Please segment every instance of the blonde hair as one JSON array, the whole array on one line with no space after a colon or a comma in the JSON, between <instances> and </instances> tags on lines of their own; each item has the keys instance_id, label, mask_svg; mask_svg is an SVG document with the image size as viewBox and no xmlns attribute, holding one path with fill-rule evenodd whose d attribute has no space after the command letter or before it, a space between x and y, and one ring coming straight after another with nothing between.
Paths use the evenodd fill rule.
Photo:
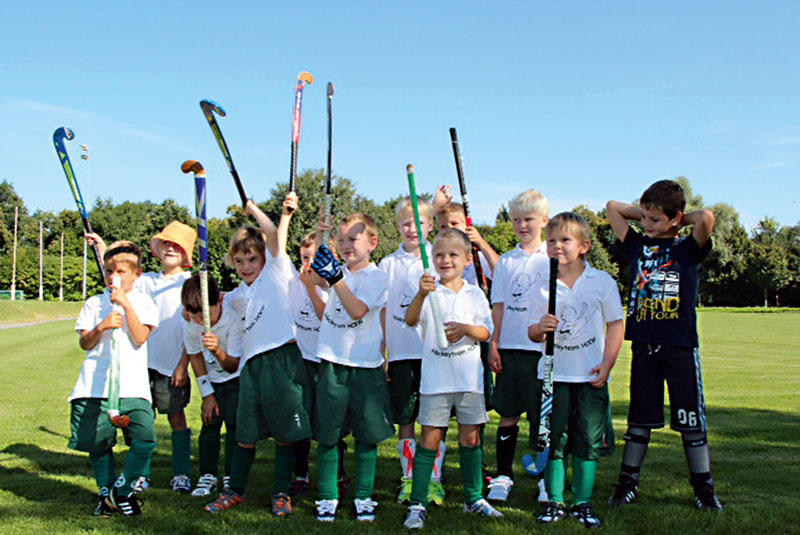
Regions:
<instances>
[{"instance_id":1,"label":"blonde hair","mask_svg":"<svg viewBox=\"0 0 800 535\"><path fill-rule=\"evenodd\" d=\"M142 254L140 248L133 242L125 240L121 240L112 243L106 250L103 256L104 269L113 264L122 262L126 263L135 271L141 271L141 266Z\"/></svg>"},{"instance_id":2,"label":"blonde hair","mask_svg":"<svg viewBox=\"0 0 800 535\"><path fill-rule=\"evenodd\" d=\"M466 219L466 214L464 208L462 204L457 202L449 202L440 208L436 215L437 220L442 217L446 216L450 214L458 214Z\"/></svg>"},{"instance_id":3,"label":"blonde hair","mask_svg":"<svg viewBox=\"0 0 800 535\"><path fill-rule=\"evenodd\" d=\"M266 246L267 238L263 231L256 227L250 226L244 226L235 231L230 241L228 254L223 259L226 265L230 267L234 267L233 260L234 255L239 254L246 254L252 252L259 254L264 259L266 259Z\"/></svg>"},{"instance_id":4,"label":"blonde hair","mask_svg":"<svg viewBox=\"0 0 800 535\"><path fill-rule=\"evenodd\" d=\"M545 236L549 238L554 233L560 231L565 231L581 243L587 242L591 242L591 232L588 222L581 216L573 212L561 212L549 220L545 228ZM581 255L582 259L586 255Z\"/></svg>"},{"instance_id":5,"label":"blonde hair","mask_svg":"<svg viewBox=\"0 0 800 535\"><path fill-rule=\"evenodd\" d=\"M345 216L339 221L339 226L348 226L354 223L362 223L365 227L365 231L369 237L378 237L378 228L376 223L373 218L368 215L361 213L353 213Z\"/></svg>"},{"instance_id":6,"label":"blonde hair","mask_svg":"<svg viewBox=\"0 0 800 535\"><path fill-rule=\"evenodd\" d=\"M316 247L316 231L312 231L302 238L299 247L301 248L312 247ZM329 236L328 243L325 244L332 253L336 254L336 249L335 240L332 233Z\"/></svg>"},{"instance_id":7,"label":"blonde hair","mask_svg":"<svg viewBox=\"0 0 800 535\"><path fill-rule=\"evenodd\" d=\"M509 203L509 214L519 214L534 213L543 217L547 217L549 212L549 202L541 193L536 190L531 189L523 192L513 197Z\"/></svg>"},{"instance_id":8,"label":"blonde hair","mask_svg":"<svg viewBox=\"0 0 800 535\"><path fill-rule=\"evenodd\" d=\"M426 217L430 220L432 220L434 216L433 209L433 205L427 200L418 196L417 199L417 203L420 217ZM395 215L396 219L407 213L411 213L413 216L413 208L410 197L406 197L400 200L395 208Z\"/></svg>"},{"instance_id":9,"label":"blonde hair","mask_svg":"<svg viewBox=\"0 0 800 535\"><path fill-rule=\"evenodd\" d=\"M448 228L439 233L434 241L434 248L438 242L446 240L457 242L462 247L466 256L472 255L472 245L470 240L466 233L456 228Z\"/></svg>"}]
</instances>

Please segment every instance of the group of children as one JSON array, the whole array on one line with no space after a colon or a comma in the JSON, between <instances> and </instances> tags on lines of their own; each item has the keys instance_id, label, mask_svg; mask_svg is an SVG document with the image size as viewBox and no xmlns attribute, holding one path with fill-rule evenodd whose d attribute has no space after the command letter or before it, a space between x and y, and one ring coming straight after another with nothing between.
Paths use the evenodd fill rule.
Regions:
<instances>
[{"instance_id":1,"label":"group of children","mask_svg":"<svg viewBox=\"0 0 800 535\"><path fill-rule=\"evenodd\" d=\"M292 512L291 494L307 490L310 440L317 441L318 496L315 518L328 523L337 517L343 475L344 436L355 438L354 514L359 521L374 521L378 504L373 497L378 444L398 433L397 450L401 468L399 502L409 504L405 528L422 529L430 504L443 504L442 471L449 420L456 417L464 511L487 517L503 516L490 502L506 502L512 489L519 420L525 413L532 426L529 446L535 450L541 402L544 338L554 336L553 397L549 458L538 492L544 508L537 520L547 525L571 514L589 529L601 524L591 504L597 460L615 450L607 382L624 337L633 342L630 407L619 481L608 503L621 506L635 500L651 429L663 427L663 381L670 387L671 427L682 434L697 508L721 511L711 476L695 314L699 265L710 250L713 215L707 209L686 214L683 192L675 181L658 181L645 192L638 207L613 201L607 203L608 218L631 264L626 327L616 282L606 273L590 267L585 259L591 245L589 226L580 216L566 211L550 218L547 199L533 189L513 197L508 208L519 245L500 257L467 221L462 205L452 202L448 187L439 188L432 204L419 198L420 236L409 198L398 203L395 220L403 243L377 266L369 259L379 241L377 223L365 213L347 214L335 227L327 215L301 243L299 271L286 254L289 223L298 206L295 192L287 196L278 226L250 200L244 212L258 223L235 231L226 260L242 279L239 287L223 295L210 275L208 286L210 332L204 331L201 279L188 273L196 234L190 227L174 221L152 239L151 248L164 267L158 274L141 274L141 252L133 242L115 242L106 249L99 236L89 235L103 250L108 290L86 301L76 325L86 357L71 397L71 448L89 452L99 493L96 515L141 513L139 494L149 486L149 464L155 444L154 409L167 415L172 431L173 490L211 497L217 490L221 427L226 426L225 465L220 494L204 508L214 514L242 504L258 440L275 438L273 515L286 516ZM131 422L121 430L130 449L118 478L113 455L116 431L109 418L109 369L115 350L121 364L119 412ZM202 401L202 428L199 438L200 477L193 491L190 480L190 437L184 411L189 401L188 365L193 369ZM484 499L484 431L489 409L497 412L496 471ZM549 258L558 258L557 310L547 313ZM565 498L567 458L572 457L572 508ZM431 259L436 275L423 272L421 246ZM476 270L492 283L488 297ZM643 234L629 226L629 220L640 221ZM439 230L432 245L427 240L435 224ZM693 226L691 234L678 236L683 226ZM440 342L437 330L443 328L446 346Z\"/></svg>"}]
</instances>

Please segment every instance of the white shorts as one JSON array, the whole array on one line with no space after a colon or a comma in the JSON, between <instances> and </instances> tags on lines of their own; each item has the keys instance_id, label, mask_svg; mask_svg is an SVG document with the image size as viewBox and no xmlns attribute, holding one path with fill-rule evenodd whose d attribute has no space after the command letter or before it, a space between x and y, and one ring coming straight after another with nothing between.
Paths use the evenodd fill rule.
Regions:
<instances>
[{"instance_id":1,"label":"white shorts","mask_svg":"<svg viewBox=\"0 0 800 535\"><path fill-rule=\"evenodd\" d=\"M486 423L489 419L485 409L484 395L475 393L463 393L429 394L420 394L420 408L417 420L421 425L437 427L448 427L452 410L455 409L457 423L465 425L478 425Z\"/></svg>"}]
</instances>

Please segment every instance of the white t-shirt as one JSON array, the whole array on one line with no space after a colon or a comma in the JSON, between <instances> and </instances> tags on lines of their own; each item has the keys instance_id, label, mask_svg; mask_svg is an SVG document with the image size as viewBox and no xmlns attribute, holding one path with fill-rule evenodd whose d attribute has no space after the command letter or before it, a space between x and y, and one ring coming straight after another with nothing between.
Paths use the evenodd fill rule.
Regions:
<instances>
[{"instance_id":1,"label":"white t-shirt","mask_svg":"<svg viewBox=\"0 0 800 535\"><path fill-rule=\"evenodd\" d=\"M498 347L502 349L514 349L542 351L542 344L531 341L527 333L529 322L529 307L532 291L540 282L549 280L549 261L546 251L546 246L543 242L537 250L530 254L521 249L519 245L514 249L500 256L493 274L491 297L491 304L504 303L503 314Z\"/></svg>"},{"instance_id":2,"label":"white t-shirt","mask_svg":"<svg viewBox=\"0 0 800 535\"><path fill-rule=\"evenodd\" d=\"M464 280L470 284L477 285L477 276L475 266L475 260L473 257L473 262L467 266L465 268L462 276ZM487 279L492 280L492 270L490 265L482 251L478 251L478 256L484 275Z\"/></svg>"},{"instance_id":3,"label":"white t-shirt","mask_svg":"<svg viewBox=\"0 0 800 535\"><path fill-rule=\"evenodd\" d=\"M151 402L148 368L148 340L137 348L130 338L125 311L122 311L123 323L119 346L120 364L120 398L141 398ZM87 351L76 383L68 401L81 398L108 398L108 373L111 356L112 330L105 330L97 344L91 349ZM84 331L93 329L114 311L109 291L105 290L102 294L95 295L87 300L82 308L76 323L75 329L79 334ZM134 289L126 294L140 322L144 325L155 328L159 327L159 310L151 298Z\"/></svg>"},{"instance_id":4,"label":"white t-shirt","mask_svg":"<svg viewBox=\"0 0 800 535\"><path fill-rule=\"evenodd\" d=\"M467 336L443 350L439 346L429 298L425 297L418 326L423 339L423 355L422 360L420 394L432 394L466 392L482 394L484 390L483 377L483 367L480 355L479 342ZM441 316L445 322L455 322L486 327L491 335L492 329L491 312L486 297L478 286L464 283L458 294L437 283L436 295Z\"/></svg>"},{"instance_id":5,"label":"white t-shirt","mask_svg":"<svg viewBox=\"0 0 800 535\"><path fill-rule=\"evenodd\" d=\"M320 362L316 354L321 322L317 315L306 288L299 278L299 274L295 271L294 277L291 281L289 286L290 304L297 343L304 359L314 362ZM328 292L315 285L314 290L321 300L327 304Z\"/></svg>"},{"instance_id":6,"label":"white t-shirt","mask_svg":"<svg viewBox=\"0 0 800 535\"><path fill-rule=\"evenodd\" d=\"M405 312L419 289L419 282L423 272L421 257L405 251L401 243L398 250L384 258L378 267L388 275L389 288L386 306L385 323L385 339L389 362L421 358L422 344L419 331L405 324ZM430 258L432 254L432 248L431 244L426 244L426 250Z\"/></svg>"},{"instance_id":7,"label":"white t-shirt","mask_svg":"<svg viewBox=\"0 0 800 535\"><path fill-rule=\"evenodd\" d=\"M272 258L267 252L265 265L259 275L249 286L243 283L233 291L226 295L226 300L230 299L230 305L242 319L243 341L243 353L240 363L239 369L243 368L247 360L254 356L278 347L294 339L295 335L289 302L289 283L292 278L292 265L288 256L284 253Z\"/></svg>"},{"instance_id":8,"label":"white t-shirt","mask_svg":"<svg viewBox=\"0 0 800 535\"><path fill-rule=\"evenodd\" d=\"M352 293L370 309L361 319L353 320L342 304L335 289L332 290L324 312L319 337L317 352L318 358L347 366L365 368L375 368L383 365L384 360L380 352L380 345L382 338L379 314L381 308L386 305L388 289L388 276L373 263L353 274L343 266L345 283Z\"/></svg>"},{"instance_id":9,"label":"white t-shirt","mask_svg":"<svg viewBox=\"0 0 800 535\"><path fill-rule=\"evenodd\" d=\"M209 379L213 383L222 383L239 376L240 368L231 373L224 370L215 356L204 347L202 341L204 330L203 325L193 322L183 321L183 338L185 347L188 354L202 353ZM212 333L216 335L219 341L219 345L229 356L237 359L241 357L243 350L241 320L224 297L220 317L216 324L211 327Z\"/></svg>"},{"instance_id":10,"label":"white t-shirt","mask_svg":"<svg viewBox=\"0 0 800 535\"><path fill-rule=\"evenodd\" d=\"M152 333L148 341L148 367L166 376L172 375L182 356L183 348L183 339L182 330L183 322L182 315L181 292L184 281L191 277L191 273L186 270L171 276L166 276L162 273L144 273L136 280L134 287L141 292L151 297L157 305L159 312L159 329Z\"/></svg>"},{"instance_id":11,"label":"white t-shirt","mask_svg":"<svg viewBox=\"0 0 800 535\"><path fill-rule=\"evenodd\" d=\"M611 276L586 264L586 268L571 288L559 280L557 284L556 315L559 319L554 345L553 380L558 382L581 383L592 380L597 376L589 374L590 370L602 362L605 345L606 323L624 319L620 296L616 283ZM530 309L529 325L537 323L547 311L549 294L548 283L544 282L537 287L532 298ZM539 378L544 379L544 359L539 362Z\"/></svg>"}]
</instances>

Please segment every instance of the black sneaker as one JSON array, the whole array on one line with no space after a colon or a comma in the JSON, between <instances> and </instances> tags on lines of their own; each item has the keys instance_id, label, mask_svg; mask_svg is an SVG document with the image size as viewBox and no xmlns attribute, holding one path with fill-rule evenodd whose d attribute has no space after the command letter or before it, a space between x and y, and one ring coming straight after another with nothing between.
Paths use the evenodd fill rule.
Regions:
<instances>
[{"instance_id":1,"label":"black sneaker","mask_svg":"<svg viewBox=\"0 0 800 535\"><path fill-rule=\"evenodd\" d=\"M141 503L135 492L125 495L118 494L118 490L115 486L112 490L106 500L107 505L111 507L113 511L119 511L125 516L136 516L140 515L142 511L141 507Z\"/></svg>"},{"instance_id":2,"label":"black sneaker","mask_svg":"<svg viewBox=\"0 0 800 535\"><path fill-rule=\"evenodd\" d=\"M624 478L617 483L613 492L608 501L608 505L613 506L619 506L626 505L634 501L638 497L637 485L636 481L629 478Z\"/></svg>"},{"instance_id":3,"label":"black sneaker","mask_svg":"<svg viewBox=\"0 0 800 535\"><path fill-rule=\"evenodd\" d=\"M106 503L106 499L109 493L107 488L104 487L99 490L98 495L98 502L96 507L93 513L94 516L99 517L109 517L115 511L110 505Z\"/></svg>"},{"instance_id":4,"label":"black sneaker","mask_svg":"<svg viewBox=\"0 0 800 535\"><path fill-rule=\"evenodd\" d=\"M719 501L715 493L714 484L713 480L709 478L709 480L698 485L694 486L695 502L696 507L701 510L716 511L722 511L723 507Z\"/></svg>"},{"instance_id":5,"label":"black sneaker","mask_svg":"<svg viewBox=\"0 0 800 535\"><path fill-rule=\"evenodd\" d=\"M567 510L565 504L553 502L547 502L544 512L537 517L537 522L544 524L552 524L566 517L567 515Z\"/></svg>"},{"instance_id":6,"label":"black sneaker","mask_svg":"<svg viewBox=\"0 0 800 535\"><path fill-rule=\"evenodd\" d=\"M571 507L571 515L579 520L578 521L588 529L593 529L601 527L601 522L593 508L589 503L582 503Z\"/></svg>"}]
</instances>

